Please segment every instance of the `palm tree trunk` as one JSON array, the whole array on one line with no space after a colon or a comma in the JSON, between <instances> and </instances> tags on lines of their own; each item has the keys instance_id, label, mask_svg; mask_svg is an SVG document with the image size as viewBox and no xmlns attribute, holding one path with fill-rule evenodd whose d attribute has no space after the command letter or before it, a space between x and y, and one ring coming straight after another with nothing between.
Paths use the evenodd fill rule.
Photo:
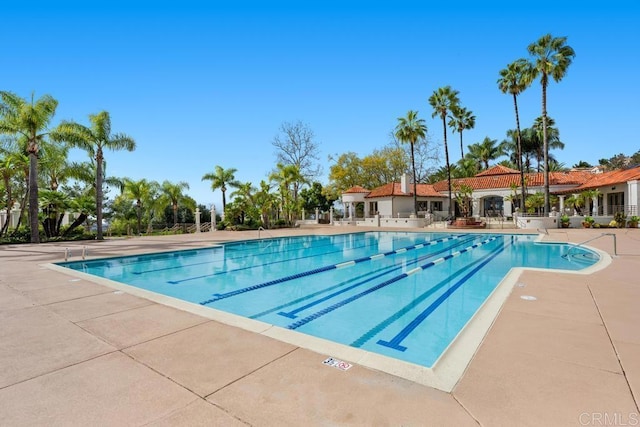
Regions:
<instances>
[{"instance_id":1,"label":"palm tree trunk","mask_svg":"<svg viewBox=\"0 0 640 427\"><path fill-rule=\"evenodd\" d=\"M37 170L37 147L34 142L33 147L30 147L29 152L29 159L30 163L29 172L29 219L31 239L31 243L40 243L39 234L38 212L39 214L38 197Z\"/></svg>"},{"instance_id":2,"label":"palm tree trunk","mask_svg":"<svg viewBox=\"0 0 640 427\"><path fill-rule=\"evenodd\" d=\"M463 141L462 134L462 130L460 130L460 143L461 155L461 159L464 158L463 147Z\"/></svg>"},{"instance_id":3,"label":"palm tree trunk","mask_svg":"<svg viewBox=\"0 0 640 427\"><path fill-rule=\"evenodd\" d=\"M413 213L416 218L417 216L417 189L416 170L415 166L414 147L414 141L411 141L411 156L412 166L413 178L414 186L413 197L414 201L413 208Z\"/></svg>"},{"instance_id":4,"label":"palm tree trunk","mask_svg":"<svg viewBox=\"0 0 640 427\"><path fill-rule=\"evenodd\" d=\"M137 202L137 234L140 235L141 235L141 203L139 199Z\"/></svg>"},{"instance_id":5,"label":"palm tree trunk","mask_svg":"<svg viewBox=\"0 0 640 427\"><path fill-rule=\"evenodd\" d=\"M223 216L224 217L226 209L226 201L225 192L226 192L224 188L220 190L222 191L222 197L223 213L222 212Z\"/></svg>"},{"instance_id":6,"label":"palm tree trunk","mask_svg":"<svg viewBox=\"0 0 640 427\"><path fill-rule=\"evenodd\" d=\"M446 123L446 119L444 114L442 115L444 138L444 143L446 163L447 174L448 194L449 199L448 206L448 216L451 217L452 215L452 200L451 177L451 172L449 160L448 147L447 142Z\"/></svg>"},{"instance_id":7,"label":"palm tree trunk","mask_svg":"<svg viewBox=\"0 0 640 427\"><path fill-rule=\"evenodd\" d=\"M99 147L96 153L96 168L97 166L96 175L96 218L97 224L96 231L97 229L96 240L103 240L103 232L102 225L103 217L102 208L103 194L102 190L103 172L103 158L102 151Z\"/></svg>"},{"instance_id":8,"label":"palm tree trunk","mask_svg":"<svg viewBox=\"0 0 640 427\"><path fill-rule=\"evenodd\" d=\"M525 199L526 197L525 192L524 171L523 167L522 150L521 135L519 117L518 107L517 102L517 95L513 94L514 105L516 118L517 143L518 157L518 165L520 173L521 181L521 209L524 213L525 205Z\"/></svg>"},{"instance_id":9,"label":"palm tree trunk","mask_svg":"<svg viewBox=\"0 0 640 427\"><path fill-rule=\"evenodd\" d=\"M549 202L549 173L548 150L547 123L546 98L546 84L542 84L542 106L543 128L543 148L544 170L544 215L547 216L550 210Z\"/></svg>"}]
</instances>

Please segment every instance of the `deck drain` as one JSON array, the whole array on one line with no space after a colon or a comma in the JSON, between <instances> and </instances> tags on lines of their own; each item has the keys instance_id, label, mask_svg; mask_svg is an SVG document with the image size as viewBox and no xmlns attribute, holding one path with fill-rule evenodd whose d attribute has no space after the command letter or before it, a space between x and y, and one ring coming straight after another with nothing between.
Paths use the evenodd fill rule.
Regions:
<instances>
[{"instance_id":1,"label":"deck drain","mask_svg":"<svg viewBox=\"0 0 640 427\"><path fill-rule=\"evenodd\" d=\"M526 284L521 282L520 282L516 284L517 287L522 288L526 286Z\"/></svg>"},{"instance_id":2,"label":"deck drain","mask_svg":"<svg viewBox=\"0 0 640 427\"><path fill-rule=\"evenodd\" d=\"M123 291L122 291L116 290L118 291L114 291L113 294L117 294L118 295L123 294Z\"/></svg>"},{"instance_id":3,"label":"deck drain","mask_svg":"<svg viewBox=\"0 0 640 427\"><path fill-rule=\"evenodd\" d=\"M521 295L520 298L527 301L533 301L537 300L537 298L533 296L527 295Z\"/></svg>"}]
</instances>

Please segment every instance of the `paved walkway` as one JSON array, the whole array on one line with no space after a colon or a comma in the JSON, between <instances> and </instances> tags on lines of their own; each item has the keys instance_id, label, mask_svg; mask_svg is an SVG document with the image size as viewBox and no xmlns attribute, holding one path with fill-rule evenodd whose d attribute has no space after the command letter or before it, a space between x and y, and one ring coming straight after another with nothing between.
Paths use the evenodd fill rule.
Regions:
<instances>
[{"instance_id":1,"label":"paved walkway","mask_svg":"<svg viewBox=\"0 0 640 427\"><path fill-rule=\"evenodd\" d=\"M83 280L41 266L46 263L62 261L67 246L76 260L86 244L89 258L203 246L218 241L257 237L256 232L219 232L194 235L107 240L103 242L0 246L0 426L59 425L104 426L204 426L399 425L486 426L639 425L638 404L640 388L640 230L616 230L618 255L606 269L588 276L527 271L521 277L463 377L450 394L357 365L345 372L321 365L326 356ZM595 230L551 230L546 240L580 242L603 232ZM263 236L316 233L320 234L350 231L346 226L267 231ZM607 236L590 244L612 254L612 239ZM522 295L536 296L536 301L521 300Z\"/></svg>"}]
</instances>

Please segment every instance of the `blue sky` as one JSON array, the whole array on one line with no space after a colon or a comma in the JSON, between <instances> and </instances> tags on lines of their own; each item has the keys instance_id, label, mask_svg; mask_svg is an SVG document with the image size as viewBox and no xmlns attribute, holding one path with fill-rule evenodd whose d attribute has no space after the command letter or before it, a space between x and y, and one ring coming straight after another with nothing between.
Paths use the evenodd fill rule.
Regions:
<instances>
[{"instance_id":1,"label":"blue sky","mask_svg":"<svg viewBox=\"0 0 640 427\"><path fill-rule=\"evenodd\" d=\"M463 134L465 145L481 141L486 136L500 141L515 124L512 99L497 89L498 71L514 60L527 55L526 47L545 33L566 37L577 55L564 80L548 88L548 112L556 121L566 149L552 153L569 167L582 159L594 163L619 153L632 154L640 148L636 124L639 116L640 4L635 1L579 1L559 2L539 8L537 3L509 2L457 2L443 5L422 1L403 1L383 3L322 1L292 2L121 2L7 2L2 5L0 87L26 97L48 93L60 101L55 120L75 120L87 125L87 116L105 109L111 113L113 131L130 134L138 144L134 153L107 152L108 175L189 182L191 196L204 205L215 202L220 210L220 191L213 193L201 177L217 165L237 169L236 179L258 183L270 173L276 161L272 142L283 122L305 121L315 133L326 178L330 164L327 156L353 151L363 156L387 144L399 117L414 109L426 120L433 143L442 146L442 123L432 118L427 99L438 87L449 85L460 92L461 103L476 114L476 128ZM541 88L537 81L519 99L522 126L530 126L541 111ZM459 159L458 134L450 135L452 163ZM80 161L84 153L73 153Z\"/></svg>"}]
</instances>

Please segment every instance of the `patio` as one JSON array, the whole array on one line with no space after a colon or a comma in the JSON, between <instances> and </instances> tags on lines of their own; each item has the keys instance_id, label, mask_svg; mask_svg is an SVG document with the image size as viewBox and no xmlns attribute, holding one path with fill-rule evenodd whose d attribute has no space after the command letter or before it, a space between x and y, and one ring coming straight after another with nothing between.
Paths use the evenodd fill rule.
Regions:
<instances>
[{"instance_id":1,"label":"patio","mask_svg":"<svg viewBox=\"0 0 640 427\"><path fill-rule=\"evenodd\" d=\"M521 277L457 386L449 394L358 365L345 372L321 364L330 354L320 354L109 288L48 269L43 264L64 260L65 247L71 250L71 259L78 259L85 245L89 258L208 246L215 242L258 237L256 232L223 232L59 244L0 245L0 425L122 425L143 426L184 425L458 425L640 425L637 400L640 390L640 282L636 276L640 268L640 229L611 229L616 234L618 255L607 268L588 276L527 270ZM550 229L544 240L582 242L601 233L594 229ZM363 227L314 227L269 231L269 236L361 232ZM604 237L588 244L613 254L612 238ZM535 301L522 299L523 294L537 297Z\"/></svg>"}]
</instances>

